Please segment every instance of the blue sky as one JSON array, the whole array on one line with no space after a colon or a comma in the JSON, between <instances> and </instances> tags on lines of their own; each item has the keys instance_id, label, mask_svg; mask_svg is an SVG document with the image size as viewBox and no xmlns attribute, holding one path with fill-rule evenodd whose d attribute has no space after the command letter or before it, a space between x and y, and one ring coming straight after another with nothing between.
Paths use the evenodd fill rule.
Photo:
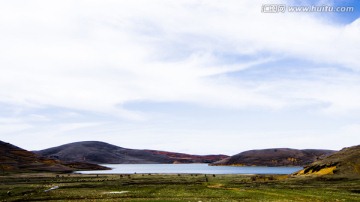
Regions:
<instances>
[{"instance_id":1,"label":"blue sky","mask_svg":"<svg viewBox=\"0 0 360 202\"><path fill-rule=\"evenodd\" d=\"M131 1L20 1L0 1L0 139L30 150L42 149L75 141L98 140L129 148L155 149L198 154L222 153L231 155L245 150L278 147L339 149L360 143L360 62L359 58L360 46L360 4L356 1L243 1L229 0L225 1L199 0L171 1L159 0L153 1L137 0ZM287 6L306 5L353 6L355 12L341 13L261 13L261 6L270 3L281 3Z\"/></svg>"}]
</instances>

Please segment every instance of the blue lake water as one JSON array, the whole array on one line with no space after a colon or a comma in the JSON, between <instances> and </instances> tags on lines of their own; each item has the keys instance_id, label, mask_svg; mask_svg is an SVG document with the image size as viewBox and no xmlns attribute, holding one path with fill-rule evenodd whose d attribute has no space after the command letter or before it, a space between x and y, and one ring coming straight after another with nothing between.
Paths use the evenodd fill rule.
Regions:
<instances>
[{"instance_id":1,"label":"blue lake water","mask_svg":"<svg viewBox=\"0 0 360 202\"><path fill-rule=\"evenodd\" d=\"M169 174L178 174L176 173L184 174L188 173L189 174L290 174L297 171L302 169L302 167L265 167L255 166L249 167L227 166L208 166L208 164L101 164L104 166L112 168L112 170L92 171L79 171L76 173L91 174L132 174L136 173Z\"/></svg>"}]
</instances>

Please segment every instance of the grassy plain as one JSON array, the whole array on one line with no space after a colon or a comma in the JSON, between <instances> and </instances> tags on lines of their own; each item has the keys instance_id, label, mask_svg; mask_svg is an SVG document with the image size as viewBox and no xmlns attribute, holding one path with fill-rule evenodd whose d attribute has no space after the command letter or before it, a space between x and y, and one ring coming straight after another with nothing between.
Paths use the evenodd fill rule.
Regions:
<instances>
[{"instance_id":1,"label":"grassy plain","mask_svg":"<svg viewBox=\"0 0 360 202\"><path fill-rule=\"evenodd\" d=\"M10 174L0 175L0 201L113 201L188 201L192 202L219 201L304 201L360 201L360 179L317 178L288 178L280 175L266 176L232 175L209 175L197 174L163 175L159 174L105 175L61 174L37 173L21 173L16 174ZM58 188L47 192L44 191L58 185Z\"/></svg>"}]
</instances>

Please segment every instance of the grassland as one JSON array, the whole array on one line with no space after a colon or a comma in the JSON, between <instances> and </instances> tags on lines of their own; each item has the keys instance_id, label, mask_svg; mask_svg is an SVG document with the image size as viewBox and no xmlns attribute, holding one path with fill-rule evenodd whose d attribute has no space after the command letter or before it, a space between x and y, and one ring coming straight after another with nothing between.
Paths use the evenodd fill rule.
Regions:
<instances>
[{"instance_id":1,"label":"grassland","mask_svg":"<svg viewBox=\"0 0 360 202\"><path fill-rule=\"evenodd\" d=\"M176 175L144 174L122 175L92 175L70 174L28 173L8 174L0 175L0 201L116 201L203 201L310 201L360 201L360 179L317 178L288 178L285 176L257 176L235 175L203 175L188 174ZM60 187L47 192L44 191L56 186Z\"/></svg>"}]
</instances>

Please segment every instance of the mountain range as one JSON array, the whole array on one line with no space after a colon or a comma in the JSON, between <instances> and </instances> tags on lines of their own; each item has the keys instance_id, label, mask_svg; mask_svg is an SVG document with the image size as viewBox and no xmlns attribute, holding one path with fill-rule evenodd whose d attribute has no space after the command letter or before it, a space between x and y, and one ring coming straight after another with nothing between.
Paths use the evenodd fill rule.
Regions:
<instances>
[{"instance_id":1,"label":"mountain range","mask_svg":"<svg viewBox=\"0 0 360 202\"><path fill-rule=\"evenodd\" d=\"M327 175L351 177L351 176L360 177L360 145L351 147L345 148L340 151L311 149L300 150L287 148L278 148L246 151L232 156L220 155L193 155L181 153L153 150L142 150L125 148L103 142L93 141L76 142L34 152L28 151L6 142L0 141L0 172L17 171L40 171L63 172L71 172L77 170L98 170L107 168L95 164L122 164L126 163L131 164L158 163L208 163L215 166L223 165L240 166L302 166L305 168L294 174L294 176L310 176Z\"/></svg>"},{"instance_id":2,"label":"mountain range","mask_svg":"<svg viewBox=\"0 0 360 202\"><path fill-rule=\"evenodd\" d=\"M286 148L278 148L258 150L251 150L239 153L233 156L219 155L195 155L153 150L140 150L124 148L102 142L93 141L77 142L34 152L28 151L6 142L0 141L0 172L26 172L30 171L61 172L70 172L78 170L102 170L110 168L97 165L98 163L111 164L115 164L128 163L132 164L155 163L210 163L215 166L221 165L242 166L302 166L305 168L291 175L296 177L307 176L325 176L349 178L360 178L360 145L351 147L345 148L337 152L332 150L321 150L311 149L301 150Z\"/></svg>"},{"instance_id":3,"label":"mountain range","mask_svg":"<svg viewBox=\"0 0 360 202\"><path fill-rule=\"evenodd\" d=\"M272 148L274 149L251 150L243 152L213 163L210 165L217 166L221 165L244 166L304 166L309 164L315 161L323 158L335 152L336 151L330 150L308 149L302 150L286 148Z\"/></svg>"},{"instance_id":4,"label":"mountain range","mask_svg":"<svg viewBox=\"0 0 360 202\"><path fill-rule=\"evenodd\" d=\"M83 162L67 162L48 158L23 149L6 142L0 141L0 172L17 171L40 171L63 172L71 172L77 170L103 170L108 168L94 164Z\"/></svg>"},{"instance_id":5,"label":"mountain range","mask_svg":"<svg viewBox=\"0 0 360 202\"><path fill-rule=\"evenodd\" d=\"M93 141L85 141L79 142L71 143L39 151L34 151L35 153L49 158L62 160L65 161L72 161L93 163L100 164L141 164L162 163L166 163L170 164L175 163L210 163L221 160L227 157L226 155L193 155L187 154L153 150L130 149L117 146L103 142Z\"/></svg>"}]
</instances>

